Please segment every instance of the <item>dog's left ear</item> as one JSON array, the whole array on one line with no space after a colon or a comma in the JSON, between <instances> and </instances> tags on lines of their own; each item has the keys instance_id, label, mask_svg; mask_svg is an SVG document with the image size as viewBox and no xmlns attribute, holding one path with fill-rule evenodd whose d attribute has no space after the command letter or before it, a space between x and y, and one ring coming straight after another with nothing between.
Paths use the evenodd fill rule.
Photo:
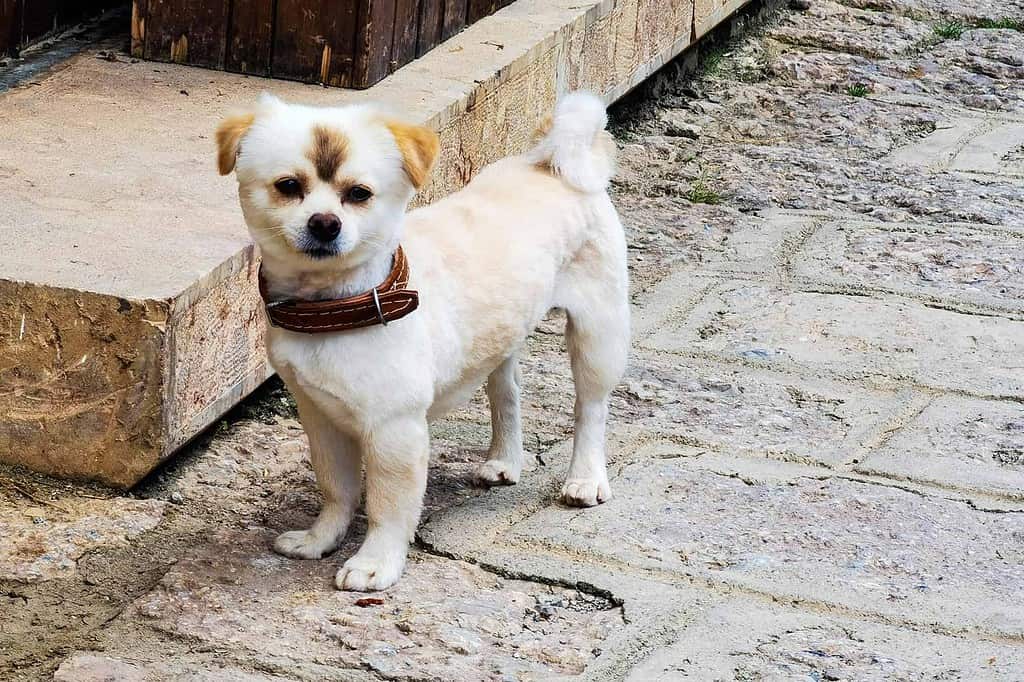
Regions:
<instances>
[{"instance_id":1,"label":"dog's left ear","mask_svg":"<svg viewBox=\"0 0 1024 682\"><path fill-rule=\"evenodd\" d=\"M252 125L255 119L255 114L249 113L239 113L227 117L219 125L216 132L216 141L218 149L218 168L221 175L228 175L234 169L242 138Z\"/></svg>"},{"instance_id":2,"label":"dog's left ear","mask_svg":"<svg viewBox=\"0 0 1024 682\"><path fill-rule=\"evenodd\" d=\"M420 189L426 182L437 158L440 144L438 134L426 127L406 124L401 122L389 121L386 125L393 136L403 159L403 164L407 175L415 188Z\"/></svg>"}]
</instances>

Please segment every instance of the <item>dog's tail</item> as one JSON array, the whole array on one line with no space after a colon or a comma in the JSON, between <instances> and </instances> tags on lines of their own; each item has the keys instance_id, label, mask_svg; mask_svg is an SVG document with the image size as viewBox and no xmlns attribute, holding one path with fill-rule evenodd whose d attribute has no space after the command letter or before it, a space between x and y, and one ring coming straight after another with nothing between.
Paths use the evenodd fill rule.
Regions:
<instances>
[{"instance_id":1,"label":"dog's tail","mask_svg":"<svg viewBox=\"0 0 1024 682\"><path fill-rule=\"evenodd\" d=\"M564 96L558 101L553 115L538 131L542 136L536 145L526 156L529 160L539 166L544 167L572 187L584 193L598 193L604 191L614 173L616 148L611 135L604 130L607 123L607 117L604 105L595 95L581 90Z\"/></svg>"}]
</instances>

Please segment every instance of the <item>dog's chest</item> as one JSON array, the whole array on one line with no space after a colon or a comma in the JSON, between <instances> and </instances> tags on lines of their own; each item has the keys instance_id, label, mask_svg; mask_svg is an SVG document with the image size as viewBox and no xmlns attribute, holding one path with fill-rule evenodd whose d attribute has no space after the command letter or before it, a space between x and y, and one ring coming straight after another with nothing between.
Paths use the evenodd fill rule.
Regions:
<instances>
[{"instance_id":1,"label":"dog's chest","mask_svg":"<svg viewBox=\"0 0 1024 682\"><path fill-rule=\"evenodd\" d=\"M344 421L358 428L367 423L417 404L429 405L431 390L429 364L415 352L404 351L375 331L317 335L299 334L272 328L268 336L268 352L271 363L292 390L303 394L336 421Z\"/></svg>"}]
</instances>

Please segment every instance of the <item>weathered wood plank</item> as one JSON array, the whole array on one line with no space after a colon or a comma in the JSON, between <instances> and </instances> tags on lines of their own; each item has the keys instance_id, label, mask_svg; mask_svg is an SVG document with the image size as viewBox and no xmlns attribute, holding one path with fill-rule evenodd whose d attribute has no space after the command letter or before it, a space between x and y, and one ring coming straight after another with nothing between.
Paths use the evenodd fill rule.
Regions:
<instances>
[{"instance_id":1,"label":"weathered wood plank","mask_svg":"<svg viewBox=\"0 0 1024 682\"><path fill-rule=\"evenodd\" d=\"M80 22L95 16L107 8L120 4L121 0L0 0L0 55L11 53Z\"/></svg>"},{"instance_id":2,"label":"weathered wood plank","mask_svg":"<svg viewBox=\"0 0 1024 682\"><path fill-rule=\"evenodd\" d=\"M442 36L444 13L444 0L421 0L420 15L420 25L417 46L417 56L422 56L441 42Z\"/></svg>"},{"instance_id":3,"label":"weathered wood plank","mask_svg":"<svg viewBox=\"0 0 1024 682\"><path fill-rule=\"evenodd\" d=\"M57 4L56 23L60 26L66 26L80 21L88 17L98 10L103 3L98 0L58 0Z\"/></svg>"},{"instance_id":4,"label":"weathered wood plank","mask_svg":"<svg viewBox=\"0 0 1024 682\"><path fill-rule=\"evenodd\" d=\"M354 87L368 87L386 76L391 69L392 41L394 31L396 0L360 0L359 15L357 26L354 69L352 83Z\"/></svg>"},{"instance_id":5,"label":"weathered wood plank","mask_svg":"<svg viewBox=\"0 0 1024 682\"><path fill-rule=\"evenodd\" d=\"M271 72L273 76L308 82L319 82L334 86L347 87L352 85L359 0L278 0L276 14Z\"/></svg>"},{"instance_id":6,"label":"weathered wood plank","mask_svg":"<svg viewBox=\"0 0 1024 682\"><path fill-rule=\"evenodd\" d=\"M148 0L145 18L145 40L144 54L145 58L217 68L223 68L225 62L226 36L229 8L228 0Z\"/></svg>"},{"instance_id":7,"label":"weathered wood plank","mask_svg":"<svg viewBox=\"0 0 1024 682\"><path fill-rule=\"evenodd\" d=\"M57 24L60 29L97 16L105 10L124 3L120 0L57 0Z\"/></svg>"},{"instance_id":8,"label":"weathered wood plank","mask_svg":"<svg viewBox=\"0 0 1024 682\"><path fill-rule=\"evenodd\" d=\"M468 9L467 22L471 24L493 13L498 9L499 5L498 0L468 0Z\"/></svg>"},{"instance_id":9,"label":"weathered wood plank","mask_svg":"<svg viewBox=\"0 0 1024 682\"><path fill-rule=\"evenodd\" d=\"M131 53L134 57L141 58L145 58L145 35L146 19L148 8L148 0L133 0L130 23L130 49Z\"/></svg>"},{"instance_id":10,"label":"weathered wood plank","mask_svg":"<svg viewBox=\"0 0 1024 682\"><path fill-rule=\"evenodd\" d=\"M468 0L468 14L467 23L471 24L481 19L494 13L500 9L512 3L515 0Z\"/></svg>"},{"instance_id":11,"label":"weathered wood plank","mask_svg":"<svg viewBox=\"0 0 1024 682\"><path fill-rule=\"evenodd\" d=\"M57 0L24 0L21 4L21 33L19 37L19 45L25 45L55 30L57 23L57 13L58 5Z\"/></svg>"},{"instance_id":12,"label":"weathered wood plank","mask_svg":"<svg viewBox=\"0 0 1024 682\"><path fill-rule=\"evenodd\" d=\"M468 0L444 0L443 23L441 40L446 40L461 31L467 25L468 5Z\"/></svg>"},{"instance_id":13,"label":"weathered wood plank","mask_svg":"<svg viewBox=\"0 0 1024 682\"><path fill-rule=\"evenodd\" d=\"M417 55L420 0L395 0L395 9L394 30L392 44L391 71L413 60Z\"/></svg>"},{"instance_id":14,"label":"weathered wood plank","mask_svg":"<svg viewBox=\"0 0 1024 682\"><path fill-rule=\"evenodd\" d=\"M273 38L274 4L273 0L232 0L230 24L228 28L225 68L230 71L249 74L270 75Z\"/></svg>"},{"instance_id":15,"label":"weathered wood plank","mask_svg":"<svg viewBox=\"0 0 1024 682\"><path fill-rule=\"evenodd\" d=\"M19 44L20 30L19 5L18 0L0 0L0 55L6 54L14 49Z\"/></svg>"},{"instance_id":16,"label":"weathered wood plank","mask_svg":"<svg viewBox=\"0 0 1024 682\"><path fill-rule=\"evenodd\" d=\"M343 87L368 87L460 31L469 24L507 4L512 0L132 0L131 43L133 56ZM118 0L38 0L42 3L65 4L79 13L85 5L114 2ZM0 0L17 4L20 0Z\"/></svg>"}]
</instances>

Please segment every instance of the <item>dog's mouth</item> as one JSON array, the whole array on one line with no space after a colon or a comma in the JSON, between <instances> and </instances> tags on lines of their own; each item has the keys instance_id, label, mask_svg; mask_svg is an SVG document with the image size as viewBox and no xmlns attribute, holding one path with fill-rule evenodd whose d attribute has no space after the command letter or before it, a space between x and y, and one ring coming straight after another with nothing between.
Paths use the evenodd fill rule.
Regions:
<instances>
[{"instance_id":1,"label":"dog's mouth","mask_svg":"<svg viewBox=\"0 0 1024 682\"><path fill-rule=\"evenodd\" d=\"M338 255L342 252L338 240L327 242L314 239L305 235L294 243L294 249L309 258L315 260L324 260Z\"/></svg>"},{"instance_id":2,"label":"dog's mouth","mask_svg":"<svg viewBox=\"0 0 1024 682\"><path fill-rule=\"evenodd\" d=\"M307 256L315 260L321 260L333 257L339 254L339 250L333 246L315 246L303 249L303 253Z\"/></svg>"}]
</instances>

